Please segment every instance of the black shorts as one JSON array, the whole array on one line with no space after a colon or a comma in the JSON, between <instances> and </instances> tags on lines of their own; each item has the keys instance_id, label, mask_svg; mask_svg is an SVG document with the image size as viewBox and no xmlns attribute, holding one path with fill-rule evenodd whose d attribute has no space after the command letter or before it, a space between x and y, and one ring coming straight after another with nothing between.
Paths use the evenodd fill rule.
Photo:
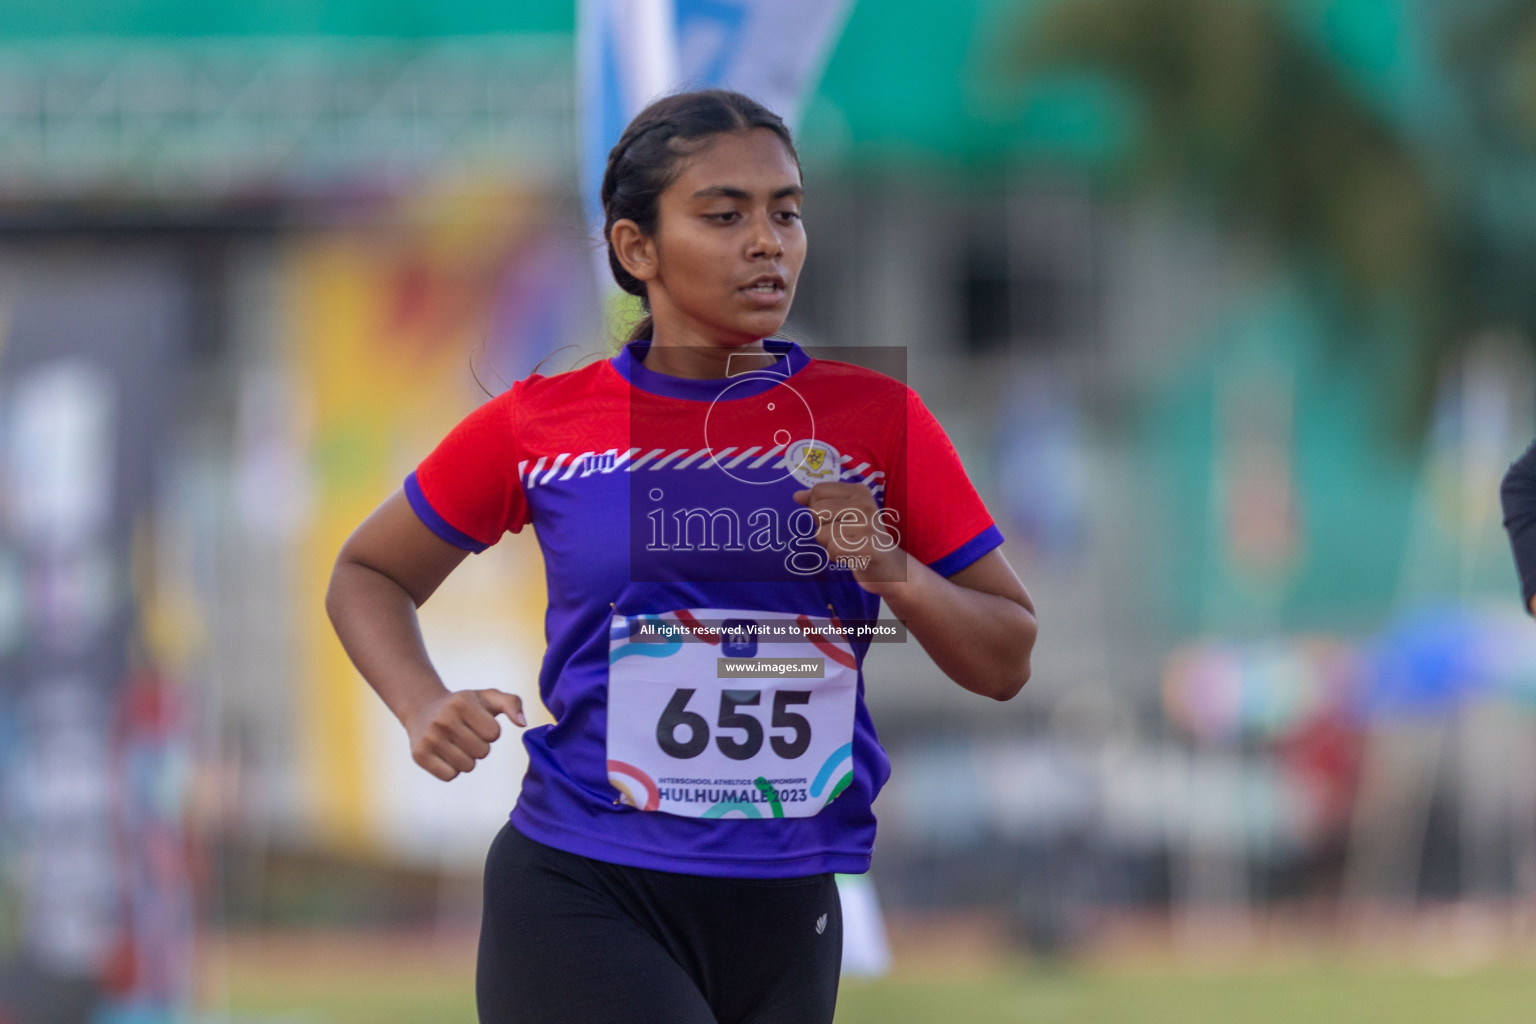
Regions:
<instances>
[{"instance_id":1,"label":"black shorts","mask_svg":"<svg viewBox=\"0 0 1536 1024\"><path fill-rule=\"evenodd\" d=\"M524 836L508 823L492 842L486 864L476 986L480 1024L831 1024L841 964L842 924L839 897L833 874L781 879L729 879L656 871L613 864L554 849Z\"/></svg>"}]
</instances>

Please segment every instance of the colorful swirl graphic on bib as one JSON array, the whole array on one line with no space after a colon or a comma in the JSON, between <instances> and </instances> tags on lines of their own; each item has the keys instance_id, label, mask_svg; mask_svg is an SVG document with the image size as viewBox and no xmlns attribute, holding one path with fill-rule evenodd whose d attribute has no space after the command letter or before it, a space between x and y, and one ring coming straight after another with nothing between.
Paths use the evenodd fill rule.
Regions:
<instances>
[{"instance_id":1,"label":"colorful swirl graphic on bib","mask_svg":"<svg viewBox=\"0 0 1536 1024\"><path fill-rule=\"evenodd\" d=\"M658 615L642 614L637 616L626 616L622 626L616 624L610 630L610 643L623 640L628 641L610 649L609 658L611 664L626 656L667 657L676 653L682 647L682 640L669 634L667 640L637 641L632 638L635 626L648 622L657 626L663 625L663 621Z\"/></svg>"},{"instance_id":2,"label":"colorful swirl graphic on bib","mask_svg":"<svg viewBox=\"0 0 1536 1024\"><path fill-rule=\"evenodd\" d=\"M760 792L768 802L774 817L779 818L784 817L783 807L775 789L766 779L760 776L754 782Z\"/></svg>"},{"instance_id":3,"label":"colorful swirl graphic on bib","mask_svg":"<svg viewBox=\"0 0 1536 1024\"><path fill-rule=\"evenodd\" d=\"M609 759L607 763L608 777L610 782L622 795L623 802L644 811L656 811L659 806L659 791L655 783L647 773L625 762Z\"/></svg>"},{"instance_id":4,"label":"colorful swirl graphic on bib","mask_svg":"<svg viewBox=\"0 0 1536 1024\"><path fill-rule=\"evenodd\" d=\"M702 818L719 818L726 817L733 813L738 813L745 818L759 819L763 817L762 813L755 805L742 801L722 801L715 804L703 813Z\"/></svg>"},{"instance_id":5,"label":"colorful swirl graphic on bib","mask_svg":"<svg viewBox=\"0 0 1536 1024\"><path fill-rule=\"evenodd\" d=\"M852 752L852 744L848 743L834 751L822 765L811 786L811 796L818 797L824 791L835 770L845 762L851 762ZM852 783L853 773L851 768L839 778L825 802L830 803Z\"/></svg>"},{"instance_id":6,"label":"colorful swirl graphic on bib","mask_svg":"<svg viewBox=\"0 0 1536 1024\"><path fill-rule=\"evenodd\" d=\"M809 617L802 614L797 617L797 623L803 632L815 646L835 662L849 668L857 668L857 659L850 650L830 639L817 629ZM839 620L834 616L831 620L834 626L841 626Z\"/></svg>"}]
</instances>

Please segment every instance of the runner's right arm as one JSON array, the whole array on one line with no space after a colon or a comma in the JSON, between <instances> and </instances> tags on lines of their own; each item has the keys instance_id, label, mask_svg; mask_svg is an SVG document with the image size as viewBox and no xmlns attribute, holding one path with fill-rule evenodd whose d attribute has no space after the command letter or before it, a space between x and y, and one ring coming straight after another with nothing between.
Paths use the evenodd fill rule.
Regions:
<instances>
[{"instance_id":1,"label":"runner's right arm","mask_svg":"<svg viewBox=\"0 0 1536 1024\"><path fill-rule=\"evenodd\" d=\"M354 665L408 730L413 758L423 769L446 781L473 768L475 761L489 753L490 745L501 733L494 716L504 712L517 726L527 725L519 697L494 689L449 691L432 665L423 642L416 611L469 552L438 537L422 521L400 489L384 501L349 537L338 554L326 598L326 608L337 634Z\"/></svg>"}]
</instances>

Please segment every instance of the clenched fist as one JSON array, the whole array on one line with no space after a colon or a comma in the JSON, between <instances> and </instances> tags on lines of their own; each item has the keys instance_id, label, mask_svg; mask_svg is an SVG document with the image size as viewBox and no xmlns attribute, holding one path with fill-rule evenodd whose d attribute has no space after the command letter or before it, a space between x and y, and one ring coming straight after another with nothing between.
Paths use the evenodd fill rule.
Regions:
<instances>
[{"instance_id":1,"label":"clenched fist","mask_svg":"<svg viewBox=\"0 0 1536 1024\"><path fill-rule=\"evenodd\" d=\"M851 570L856 581L868 591L878 594L883 588L879 585L906 579L906 554L901 548L893 510L879 508L869 487L861 483L823 482L793 493L794 500L810 509L817 517L819 525L815 538L826 550L831 561Z\"/></svg>"},{"instance_id":2,"label":"clenched fist","mask_svg":"<svg viewBox=\"0 0 1536 1024\"><path fill-rule=\"evenodd\" d=\"M405 722L410 741L412 756L417 764L441 780L449 781L462 772L472 771L476 761L489 753L491 744L500 736L501 728L494 715L504 713L516 726L523 727L527 724L520 697L491 688L448 693L422 706Z\"/></svg>"}]
</instances>

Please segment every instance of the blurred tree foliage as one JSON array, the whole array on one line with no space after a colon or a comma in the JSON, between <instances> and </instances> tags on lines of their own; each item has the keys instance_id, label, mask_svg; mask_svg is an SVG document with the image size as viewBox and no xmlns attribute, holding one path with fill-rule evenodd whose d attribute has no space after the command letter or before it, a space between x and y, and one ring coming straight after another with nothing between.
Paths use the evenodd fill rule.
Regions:
<instances>
[{"instance_id":1,"label":"blurred tree foliage","mask_svg":"<svg viewBox=\"0 0 1536 1024\"><path fill-rule=\"evenodd\" d=\"M1448 47L1449 64L1464 83L1480 130L1487 137L1521 145L1529 155L1536 140L1536 0L1509 0L1496 4L1453 36Z\"/></svg>"},{"instance_id":2,"label":"blurred tree foliage","mask_svg":"<svg viewBox=\"0 0 1536 1024\"><path fill-rule=\"evenodd\" d=\"M1125 179L1139 191L1160 191L1211 203L1225 223L1255 233L1307 266L1322 266L1349 314L1374 318L1388 330L1343 332L1353 338L1392 336L1396 347L1372 354L1410 365L1411 396L1403 411L1421 427L1441 358L1484 329L1514 330L1529 342L1536 334L1536 291L1530 276L1536 244L1536 208L1523 219L1502 215L1484 199L1498 167L1530 182L1536 126L1536 0L1468 4L1444 43L1445 69L1460 99L1478 113L1452 137L1433 140L1446 152L1436 153L1371 105L1337 65L1306 38L1276 3L1251 0L1064 0L1049 7L1018 36L1010 51L1014 68L1024 75L1066 65L1092 68L1129 88L1143 107L1143 133Z\"/></svg>"},{"instance_id":3,"label":"blurred tree foliage","mask_svg":"<svg viewBox=\"0 0 1536 1024\"><path fill-rule=\"evenodd\" d=\"M1536 0L1479 0L1446 45L1447 67L1457 86L1467 113L1466 147L1459 155L1470 182L1458 194L1457 210L1467 236L1461 298L1478 319L1473 326L1495 325L1513 328L1530 344L1536 344Z\"/></svg>"}]
</instances>

